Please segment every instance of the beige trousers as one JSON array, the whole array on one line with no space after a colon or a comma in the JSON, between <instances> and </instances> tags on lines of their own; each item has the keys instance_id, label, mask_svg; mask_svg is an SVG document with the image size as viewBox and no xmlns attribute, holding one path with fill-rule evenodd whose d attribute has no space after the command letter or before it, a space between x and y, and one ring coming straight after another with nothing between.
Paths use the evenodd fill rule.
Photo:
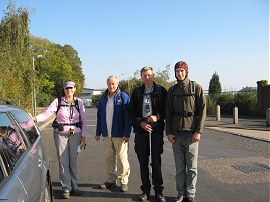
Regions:
<instances>
[{"instance_id":1,"label":"beige trousers","mask_svg":"<svg viewBox=\"0 0 270 202\"><path fill-rule=\"evenodd\" d=\"M128 184L128 178L130 174L130 165L128 159L128 143L124 143L123 138L105 137L104 138L104 149L105 159L107 170L107 175L106 182L113 183L115 183L117 179L119 179L121 184Z\"/></svg>"}]
</instances>

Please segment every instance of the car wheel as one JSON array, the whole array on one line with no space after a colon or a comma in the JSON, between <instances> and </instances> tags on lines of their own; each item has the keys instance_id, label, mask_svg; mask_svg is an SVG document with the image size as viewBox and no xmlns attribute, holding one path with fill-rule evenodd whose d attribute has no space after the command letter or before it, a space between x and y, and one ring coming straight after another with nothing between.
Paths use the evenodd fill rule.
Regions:
<instances>
[{"instance_id":1,"label":"car wheel","mask_svg":"<svg viewBox=\"0 0 270 202\"><path fill-rule=\"evenodd\" d=\"M50 186L50 182L48 181L47 180L46 186L44 192L44 202L52 202L52 195Z\"/></svg>"}]
</instances>

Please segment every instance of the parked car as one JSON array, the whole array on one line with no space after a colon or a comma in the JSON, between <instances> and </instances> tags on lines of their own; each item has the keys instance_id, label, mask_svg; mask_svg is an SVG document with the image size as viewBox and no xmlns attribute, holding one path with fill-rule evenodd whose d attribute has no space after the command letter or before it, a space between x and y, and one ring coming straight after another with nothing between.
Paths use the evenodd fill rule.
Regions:
<instances>
[{"instance_id":1,"label":"parked car","mask_svg":"<svg viewBox=\"0 0 270 202\"><path fill-rule=\"evenodd\" d=\"M13 202L22 201L36 202L53 201L51 179L49 169L49 164L41 134L32 119L26 111L14 105L10 102L1 98L0 99L0 201L9 201Z\"/></svg>"}]
</instances>

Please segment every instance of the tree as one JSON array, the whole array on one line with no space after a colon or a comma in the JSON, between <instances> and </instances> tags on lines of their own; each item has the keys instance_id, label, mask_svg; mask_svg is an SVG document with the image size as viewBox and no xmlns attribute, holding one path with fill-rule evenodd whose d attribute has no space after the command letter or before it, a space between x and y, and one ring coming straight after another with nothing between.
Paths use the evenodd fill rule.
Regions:
<instances>
[{"instance_id":1,"label":"tree","mask_svg":"<svg viewBox=\"0 0 270 202\"><path fill-rule=\"evenodd\" d=\"M143 84L143 82L140 77L140 72L138 69L135 73L134 71L134 78L130 77L130 80L121 80L119 83L119 87L124 91L128 93L128 83L129 81L130 89L131 94L135 89ZM174 83L175 82L170 82L169 79L170 65L166 65L165 69L155 71L155 75L154 80L157 84L164 86L167 89L173 85Z\"/></svg>"},{"instance_id":2,"label":"tree","mask_svg":"<svg viewBox=\"0 0 270 202\"><path fill-rule=\"evenodd\" d=\"M160 85L161 85L167 89L173 84L169 82L169 81L170 65L166 65L165 69L163 70L156 71L155 76L155 82Z\"/></svg>"},{"instance_id":3,"label":"tree","mask_svg":"<svg viewBox=\"0 0 270 202\"><path fill-rule=\"evenodd\" d=\"M33 73L31 59L30 42L29 19L29 13L27 9L21 8L16 9L15 4L11 1L9 5L8 5L0 24L0 69L1 75L5 75L0 77L0 91L1 97L3 97L14 102L14 103L27 109L30 109L32 101L31 96L33 87L33 83L31 79L28 79L33 77Z\"/></svg>"},{"instance_id":4,"label":"tree","mask_svg":"<svg viewBox=\"0 0 270 202\"><path fill-rule=\"evenodd\" d=\"M208 88L209 94L210 96L214 96L214 95L222 93L221 92L221 84L219 80L219 77L216 71L212 76L212 77L209 83L209 90Z\"/></svg>"},{"instance_id":5,"label":"tree","mask_svg":"<svg viewBox=\"0 0 270 202\"><path fill-rule=\"evenodd\" d=\"M35 63L36 67L37 79L36 86L38 90L37 95L37 102L39 106L43 106L48 104L52 99L58 96L62 93L63 89L62 84L67 80L71 79L75 81L78 94L81 92L84 85L85 78L82 71L81 62L78 56L78 52L70 45L66 45L62 46L49 41L49 40L36 37L32 37L31 44L33 53L36 55L42 54L44 58Z\"/></svg>"}]
</instances>

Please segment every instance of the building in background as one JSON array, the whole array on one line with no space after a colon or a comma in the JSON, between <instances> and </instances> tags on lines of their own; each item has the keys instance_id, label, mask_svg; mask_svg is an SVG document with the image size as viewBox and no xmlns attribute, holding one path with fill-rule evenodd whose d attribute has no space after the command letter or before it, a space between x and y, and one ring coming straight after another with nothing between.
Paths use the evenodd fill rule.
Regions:
<instances>
[{"instance_id":1,"label":"building in background","mask_svg":"<svg viewBox=\"0 0 270 202\"><path fill-rule=\"evenodd\" d=\"M92 99L93 95L98 95L102 93L102 90L98 89L83 88L82 92L80 96L80 97L82 100L86 108L91 108L92 106Z\"/></svg>"}]
</instances>

